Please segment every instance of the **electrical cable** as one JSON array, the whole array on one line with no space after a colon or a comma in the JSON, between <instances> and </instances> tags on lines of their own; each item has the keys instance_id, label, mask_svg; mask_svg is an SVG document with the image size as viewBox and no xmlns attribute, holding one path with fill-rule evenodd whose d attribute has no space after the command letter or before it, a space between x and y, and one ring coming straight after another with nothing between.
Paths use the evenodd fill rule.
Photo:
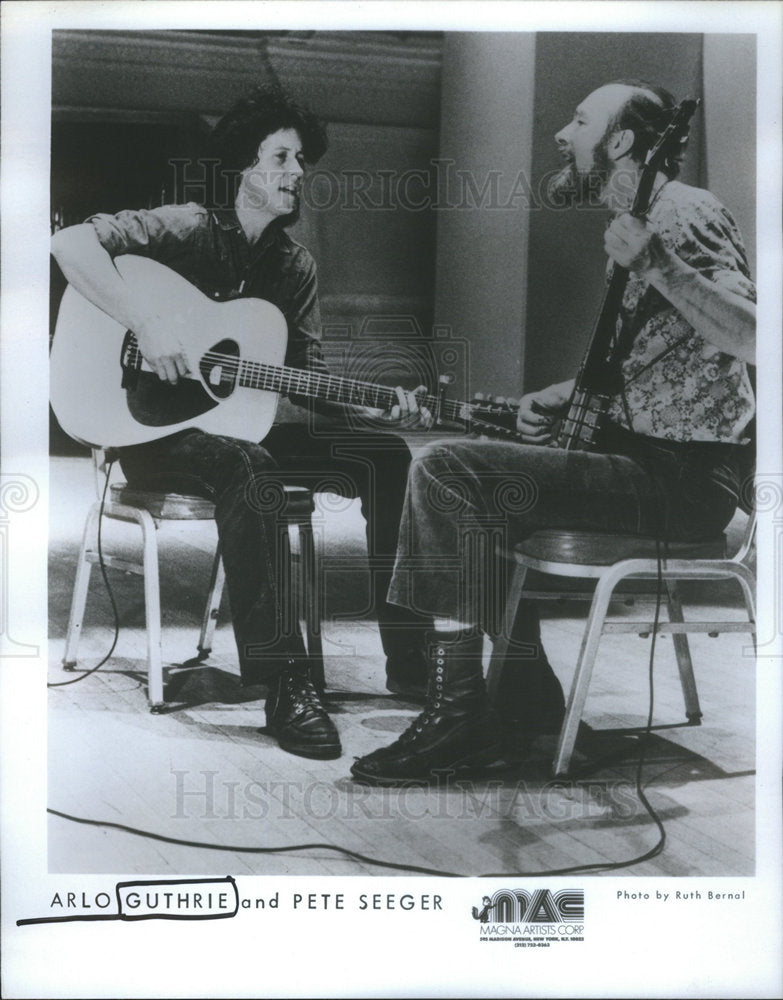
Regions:
<instances>
[{"instance_id":1,"label":"electrical cable","mask_svg":"<svg viewBox=\"0 0 783 1000\"><path fill-rule=\"evenodd\" d=\"M662 841L641 856L618 862L601 862L540 871L521 871L480 873L460 873L375 858L335 844L313 842L262 847L256 846L213 843L176 838L111 821L75 816L52 808L46 808L49 814L75 823L116 830L155 841L206 850L248 854L268 854L289 853L302 850L324 850L333 851L364 864L438 877L461 878L497 878L520 877L533 878L559 876L594 871L610 871L636 864L657 855L662 848Z\"/></svg>"},{"instance_id":2,"label":"electrical cable","mask_svg":"<svg viewBox=\"0 0 783 1000\"><path fill-rule=\"evenodd\" d=\"M115 830L154 841L207 850L246 854L271 854L290 853L306 850L322 850L333 851L359 863L430 876L454 878L478 877L483 878L504 878L515 877L538 878L614 871L639 864L660 854L665 846L666 834L663 824L643 791L642 778L645 749L651 733L654 700L653 677L654 656L662 593L661 563L659 559L658 589L649 665L649 705L647 721L636 769L636 794L661 834L656 844L643 854L625 860L590 863L555 869L532 871L494 872L475 875L389 861L362 854L340 845L317 842L262 847L249 845L236 845L204 842L172 837L117 822L80 817L51 808L46 809L49 814L75 823Z\"/></svg>"},{"instance_id":3,"label":"electrical cable","mask_svg":"<svg viewBox=\"0 0 783 1000\"><path fill-rule=\"evenodd\" d=\"M646 727L642 737L640 754L637 762L635 788L637 796L660 833L658 842L644 854L626 860L599 862L539 871L494 872L474 875L394 862L368 856L339 845L315 842L264 847L241 845L214 844L172 837L119 823L76 816L51 808L46 809L49 814L75 823L117 830L146 839L205 850L217 850L235 853L266 854L290 853L303 850L330 850L361 863L373 866L439 877L459 878L468 877L495 878L522 877L531 878L550 877L593 872L609 872L639 864L660 854L665 846L666 835L664 826L645 794L642 785L643 766L646 747L651 734L654 699L653 673L655 642L658 626L663 585L662 574L661 543L656 541L658 560L658 582L649 666L649 705ZM65 682L51 683L47 687L61 687L81 681L104 665L112 655L119 636L119 614L107 574L102 552L101 527L112 462L107 469L98 522L98 546L99 562L114 614L115 632L111 648L99 663L81 676Z\"/></svg>"},{"instance_id":4,"label":"electrical cable","mask_svg":"<svg viewBox=\"0 0 783 1000\"><path fill-rule=\"evenodd\" d=\"M108 463L99 511L97 539L99 566L112 608L114 623L114 634L112 643L109 650L96 666L87 670L78 677L65 681L47 683L47 688L56 688L70 685L80 682L101 668L110 658L118 642L120 626L119 615L113 591L109 581L103 557L102 540L102 527L105 504L110 478L111 470L114 463L113 460Z\"/></svg>"},{"instance_id":5,"label":"electrical cable","mask_svg":"<svg viewBox=\"0 0 783 1000\"><path fill-rule=\"evenodd\" d=\"M657 856L663 851L666 841L666 832L663 822L649 801L642 785L643 771L646 753L651 737L654 709L654 669L656 642L658 633L663 590L663 558L667 549L670 530L670 506L668 496L651 470L648 471L657 491L662 515L656 534L656 596L648 670L648 713L645 727L640 739L640 750L637 762L635 781L636 795L660 833L658 842L643 856L633 863L639 863ZM620 391L622 404L629 431L634 434L633 421L626 393L627 383L622 381ZM651 364L656 363L669 352L670 348L654 358Z\"/></svg>"}]
</instances>

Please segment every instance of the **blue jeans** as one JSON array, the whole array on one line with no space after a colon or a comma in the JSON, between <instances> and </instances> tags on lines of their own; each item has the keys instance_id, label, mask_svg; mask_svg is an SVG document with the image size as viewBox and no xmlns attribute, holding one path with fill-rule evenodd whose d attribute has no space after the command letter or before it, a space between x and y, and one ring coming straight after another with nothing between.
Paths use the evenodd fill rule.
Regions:
<instances>
[{"instance_id":1,"label":"blue jeans","mask_svg":"<svg viewBox=\"0 0 783 1000\"><path fill-rule=\"evenodd\" d=\"M321 488L350 497L359 497L366 522L373 596L386 655L423 646L423 632L431 623L430 617L386 603L386 597L393 565L410 455L407 445L396 435L340 431L331 436L312 433L306 424L275 425L261 444L190 429L147 444L120 449L120 463L130 485L140 489L153 489L204 496L215 502L215 516L226 575L226 582L243 683L270 682L290 659L300 659L306 654L296 619L285 606L285 589L280 584L285 523L280 515L283 484Z\"/></svg>"}]
</instances>

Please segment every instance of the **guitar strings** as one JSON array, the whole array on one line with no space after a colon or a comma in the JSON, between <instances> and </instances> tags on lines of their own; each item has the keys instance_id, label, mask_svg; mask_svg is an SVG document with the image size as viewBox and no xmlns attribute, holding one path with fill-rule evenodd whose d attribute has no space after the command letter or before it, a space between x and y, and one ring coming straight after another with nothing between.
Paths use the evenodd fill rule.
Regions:
<instances>
[{"instance_id":1,"label":"guitar strings","mask_svg":"<svg viewBox=\"0 0 783 1000\"><path fill-rule=\"evenodd\" d=\"M307 395L318 395L340 402L359 402L367 406L367 399L377 407L382 402L394 404L398 398L393 388L365 381L248 360L211 350L204 353L202 360L218 366L245 387L274 391L288 390ZM428 393L417 398L419 405L436 410L455 420L471 420L474 414L494 408L513 414L518 408L508 403L501 404L484 401L461 401L445 399L434 393ZM125 355L128 366L138 368L143 360L135 338Z\"/></svg>"}]
</instances>

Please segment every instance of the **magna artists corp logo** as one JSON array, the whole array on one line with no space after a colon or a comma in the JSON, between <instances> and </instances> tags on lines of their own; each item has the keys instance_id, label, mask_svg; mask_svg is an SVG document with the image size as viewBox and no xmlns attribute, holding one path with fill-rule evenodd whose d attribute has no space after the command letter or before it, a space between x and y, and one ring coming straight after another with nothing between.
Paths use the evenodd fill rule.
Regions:
<instances>
[{"instance_id":1,"label":"magna artists corp logo","mask_svg":"<svg viewBox=\"0 0 783 1000\"><path fill-rule=\"evenodd\" d=\"M553 892L547 889L537 889L532 891L503 889L483 897L481 906L472 906L472 917L479 922L480 941L512 941L516 947L548 947L554 942L584 940L584 891L580 889L566 889Z\"/></svg>"}]
</instances>

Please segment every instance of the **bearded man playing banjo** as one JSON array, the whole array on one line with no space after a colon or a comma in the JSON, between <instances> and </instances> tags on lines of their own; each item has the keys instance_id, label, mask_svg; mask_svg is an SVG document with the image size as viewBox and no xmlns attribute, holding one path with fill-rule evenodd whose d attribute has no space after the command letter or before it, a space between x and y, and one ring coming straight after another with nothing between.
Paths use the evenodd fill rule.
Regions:
<instances>
[{"instance_id":1,"label":"bearded man playing banjo","mask_svg":"<svg viewBox=\"0 0 783 1000\"><path fill-rule=\"evenodd\" d=\"M489 703L482 670L482 611L492 566L477 574L466 558L472 536L501 519L511 545L544 528L618 532L670 541L708 539L722 532L735 511L747 463L754 399L746 365L754 364L755 294L741 237L729 212L708 192L677 181L679 145L665 155L657 167L644 173L644 163L677 112L671 93L642 81L617 81L590 93L555 139L566 161L550 192L560 203L596 195L614 217L604 237L610 263L629 272L616 315L617 341L623 343L615 387L607 394L604 418L592 433L590 448L548 447L577 394L569 381L523 396L516 421L520 442L448 440L430 445L412 461L389 601L436 617L430 648L429 685L424 710L398 740L356 761L351 772L361 783L384 784L430 779L434 772L491 763L508 753L503 734L517 733L516 754L539 735L558 731L564 714L563 691L541 645L539 622L534 602L522 600L512 639L536 651L515 670L504 669L494 706ZM529 500L511 510L500 501L499 479ZM650 187L644 213L632 213L632 198L643 179Z\"/></svg>"}]
</instances>

